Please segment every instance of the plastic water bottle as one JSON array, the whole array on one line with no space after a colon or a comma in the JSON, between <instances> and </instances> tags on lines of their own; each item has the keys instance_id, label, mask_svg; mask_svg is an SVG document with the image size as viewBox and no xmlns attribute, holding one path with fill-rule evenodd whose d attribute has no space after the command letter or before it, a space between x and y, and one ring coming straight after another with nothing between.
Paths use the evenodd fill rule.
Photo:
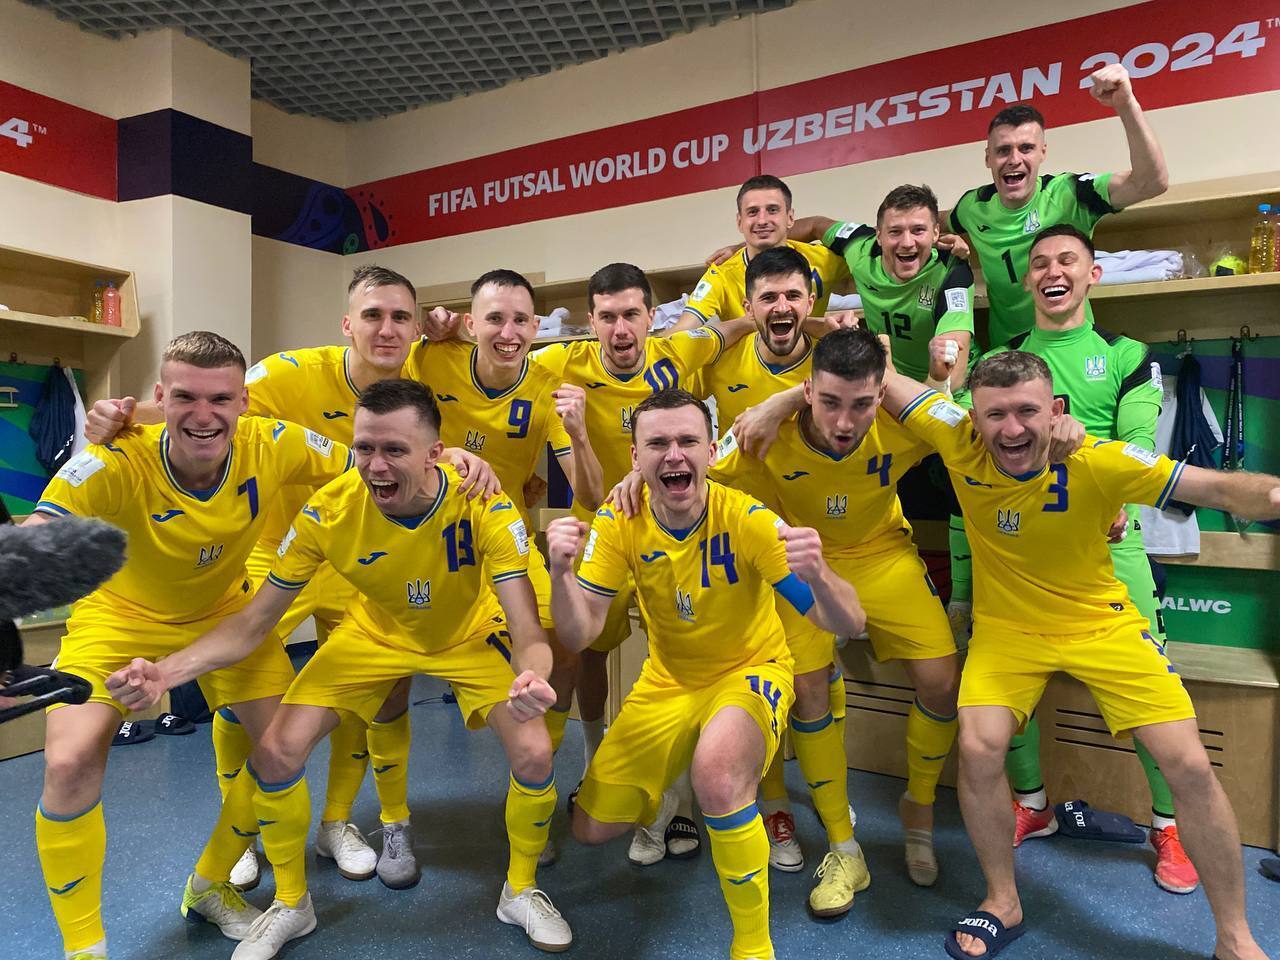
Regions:
<instances>
[{"instance_id":1,"label":"plastic water bottle","mask_svg":"<svg viewBox=\"0 0 1280 960\"><path fill-rule=\"evenodd\" d=\"M1271 253L1269 271L1280 271L1280 204L1272 206L1270 241L1270 249Z\"/></svg>"},{"instance_id":2,"label":"plastic water bottle","mask_svg":"<svg viewBox=\"0 0 1280 960\"><path fill-rule=\"evenodd\" d=\"M1262 273L1273 267L1273 231L1270 205L1265 203L1258 206L1258 216L1254 222L1251 234L1248 270L1250 274Z\"/></svg>"},{"instance_id":3,"label":"plastic water bottle","mask_svg":"<svg viewBox=\"0 0 1280 960\"><path fill-rule=\"evenodd\" d=\"M103 322L107 325L118 327L122 325L120 297L119 292L115 286L114 282L108 281L106 289L103 294Z\"/></svg>"},{"instance_id":4,"label":"plastic water bottle","mask_svg":"<svg viewBox=\"0 0 1280 960\"><path fill-rule=\"evenodd\" d=\"M89 318L91 322L100 324L104 322L104 306L103 281L95 281L91 316Z\"/></svg>"}]
</instances>

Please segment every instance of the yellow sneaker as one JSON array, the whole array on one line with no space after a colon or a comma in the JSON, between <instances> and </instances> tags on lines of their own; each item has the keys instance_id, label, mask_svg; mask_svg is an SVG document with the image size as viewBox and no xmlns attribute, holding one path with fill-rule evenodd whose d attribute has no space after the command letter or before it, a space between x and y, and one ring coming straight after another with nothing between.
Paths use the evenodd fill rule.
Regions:
<instances>
[{"instance_id":1,"label":"yellow sneaker","mask_svg":"<svg viewBox=\"0 0 1280 960\"><path fill-rule=\"evenodd\" d=\"M815 916L827 918L842 916L851 909L856 893L866 890L870 886L871 878L860 847L856 855L834 851L827 853L814 875L819 881L809 895L809 908Z\"/></svg>"}]
</instances>

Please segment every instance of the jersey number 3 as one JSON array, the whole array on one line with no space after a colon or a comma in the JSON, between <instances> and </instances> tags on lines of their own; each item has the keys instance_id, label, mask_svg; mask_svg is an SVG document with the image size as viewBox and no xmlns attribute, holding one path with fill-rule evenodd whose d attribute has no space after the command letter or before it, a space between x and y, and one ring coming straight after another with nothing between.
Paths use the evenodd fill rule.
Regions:
<instances>
[{"instance_id":1,"label":"jersey number 3","mask_svg":"<svg viewBox=\"0 0 1280 960\"><path fill-rule=\"evenodd\" d=\"M1050 464L1050 470L1053 474L1055 479L1047 488L1047 493L1055 499L1043 505L1042 512L1065 512L1068 508L1068 491L1067 487L1068 475L1066 465L1060 464Z\"/></svg>"}]
</instances>

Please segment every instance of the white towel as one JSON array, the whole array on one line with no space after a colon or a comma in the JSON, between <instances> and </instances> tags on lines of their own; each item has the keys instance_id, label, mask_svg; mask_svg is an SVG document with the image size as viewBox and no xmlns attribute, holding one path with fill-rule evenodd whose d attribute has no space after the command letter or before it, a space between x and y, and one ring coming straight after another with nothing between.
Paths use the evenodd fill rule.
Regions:
<instances>
[{"instance_id":1,"label":"white towel","mask_svg":"<svg viewBox=\"0 0 1280 960\"><path fill-rule=\"evenodd\" d=\"M1171 279L1183 276L1184 266L1182 254L1172 250L1122 250L1114 252L1097 251L1095 260L1103 270L1100 284L1151 282Z\"/></svg>"},{"instance_id":2,"label":"white towel","mask_svg":"<svg viewBox=\"0 0 1280 960\"><path fill-rule=\"evenodd\" d=\"M85 438L86 410L72 370L68 367L62 367L63 371L69 383L74 397L75 409L75 432L70 456L74 457L89 445L89 441Z\"/></svg>"},{"instance_id":3,"label":"white towel","mask_svg":"<svg viewBox=\"0 0 1280 960\"><path fill-rule=\"evenodd\" d=\"M829 300L828 312L844 310L852 310L861 309L862 305L862 299L857 293L844 295L838 294L832 294Z\"/></svg>"},{"instance_id":4,"label":"white towel","mask_svg":"<svg viewBox=\"0 0 1280 960\"><path fill-rule=\"evenodd\" d=\"M684 294L679 299L659 305L656 309L653 330L657 331L662 330L674 325L678 320L684 311L685 305L688 300L688 295Z\"/></svg>"}]
</instances>

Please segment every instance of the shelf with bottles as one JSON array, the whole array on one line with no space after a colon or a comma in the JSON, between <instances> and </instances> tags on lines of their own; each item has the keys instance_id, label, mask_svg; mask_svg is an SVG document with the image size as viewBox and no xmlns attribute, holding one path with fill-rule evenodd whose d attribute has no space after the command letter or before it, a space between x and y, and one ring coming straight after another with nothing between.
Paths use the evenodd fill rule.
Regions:
<instances>
[{"instance_id":1,"label":"shelf with bottles","mask_svg":"<svg viewBox=\"0 0 1280 960\"><path fill-rule=\"evenodd\" d=\"M20 334L22 328L39 327L124 338L136 337L140 326L134 275L129 271L77 262L7 247L0 247L0 315L0 328L9 327L16 328L6 333L5 340L10 343L10 333ZM103 293L111 283L118 292L119 327L92 322L96 291Z\"/></svg>"}]
</instances>

